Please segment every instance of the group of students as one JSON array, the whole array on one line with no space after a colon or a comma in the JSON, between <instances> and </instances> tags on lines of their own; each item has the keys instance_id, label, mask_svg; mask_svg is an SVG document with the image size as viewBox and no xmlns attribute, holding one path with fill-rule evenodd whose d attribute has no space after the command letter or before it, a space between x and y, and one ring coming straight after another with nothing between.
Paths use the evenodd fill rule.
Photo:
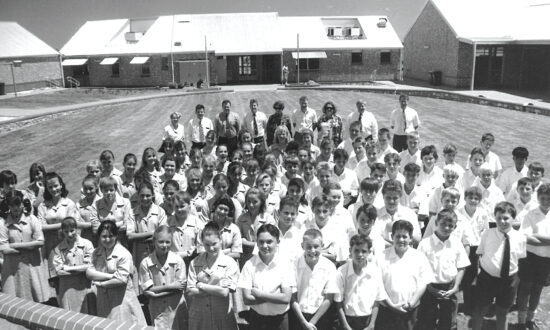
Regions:
<instances>
[{"instance_id":1,"label":"group of students","mask_svg":"<svg viewBox=\"0 0 550 330\"><path fill-rule=\"evenodd\" d=\"M548 285L550 269L550 185L541 181L545 169L538 161L525 165L529 155L526 147L513 148L514 167L502 171L498 155L490 151L495 137L488 132L470 153L466 170L455 162L456 146L445 144L443 169L437 165L438 151L433 144L420 148L418 114L407 105L408 97L402 94L399 108L392 113L391 128L380 128L362 100L357 103L357 110L342 121L333 102L327 102L319 119L304 96L291 118L283 114L284 104L276 101L271 118L259 113L257 100L250 101L250 112L243 123L230 110L231 102L225 99L222 112L212 121L204 116L205 107L199 104L186 130L178 123L179 114L173 113L159 150L145 148L139 168L135 154L125 154L121 171L115 168L115 155L107 149L87 164L78 202L70 201L63 178L37 162L30 165L30 185L24 190L17 189L17 175L11 170L0 171L0 243L3 292L38 302L56 300L60 308L169 329L238 329L237 317L248 321L250 329L364 329L373 324L375 329L457 329L458 291L464 292L463 312L472 317L472 329L481 330L484 315L493 301L496 305L497 329L507 329L506 315L513 304L517 304L519 328L535 329L534 317L543 287ZM187 154L186 142L193 146Z\"/></svg>"}]
</instances>

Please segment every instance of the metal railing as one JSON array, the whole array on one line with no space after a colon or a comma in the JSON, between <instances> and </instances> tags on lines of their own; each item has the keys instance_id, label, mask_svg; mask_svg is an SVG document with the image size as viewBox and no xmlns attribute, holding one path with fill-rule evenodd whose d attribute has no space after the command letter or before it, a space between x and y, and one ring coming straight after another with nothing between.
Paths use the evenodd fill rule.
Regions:
<instances>
[{"instance_id":1,"label":"metal railing","mask_svg":"<svg viewBox=\"0 0 550 330\"><path fill-rule=\"evenodd\" d=\"M67 76L66 79L69 83L71 88L76 87L78 88L80 86L80 82L76 79L71 76Z\"/></svg>"}]
</instances>

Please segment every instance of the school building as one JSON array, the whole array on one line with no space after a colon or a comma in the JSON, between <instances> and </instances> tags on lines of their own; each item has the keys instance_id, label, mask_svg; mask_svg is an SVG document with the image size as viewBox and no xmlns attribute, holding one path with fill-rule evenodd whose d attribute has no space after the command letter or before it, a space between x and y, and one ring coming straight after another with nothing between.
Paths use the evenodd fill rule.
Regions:
<instances>
[{"instance_id":1,"label":"school building","mask_svg":"<svg viewBox=\"0 0 550 330\"><path fill-rule=\"evenodd\" d=\"M60 55L56 50L17 23L4 21L0 23L0 94L14 92L14 81L18 91L23 91L38 88L54 86L61 86L63 82Z\"/></svg>"},{"instance_id":2,"label":"school building","mask_svg":"<svg viewBox=\"0 0 550 330\"><path fill-rule=\"evenodd\" d=\"M550 92L550 13L550 1L538 0L523 1L511 0L429 0L407 34L404 41L404 77L461 88L482 89L508 89Z\"/></svg>"},{"instance_id":3,"label":"school building","mask_svg":"<svg viewBox=\"0 0 550 330\"><path fill-rule=\"evenodd\" d=\"M87 21L61 49L65 76L77 79L82 86L103 86L112 87L135 86L166 86L172 82L180 84L197 84L198 80L209 81L213 85L221 84L258 83L280 83L284 65L289 69L289 83L297 82L299 65L300 81L337 82L400 79L402 43L386 16L365 16L349 17L331 16L283 17L274 12L259 13L241 13L162 16L151 18Z\"/></svg>"}]
</instances>

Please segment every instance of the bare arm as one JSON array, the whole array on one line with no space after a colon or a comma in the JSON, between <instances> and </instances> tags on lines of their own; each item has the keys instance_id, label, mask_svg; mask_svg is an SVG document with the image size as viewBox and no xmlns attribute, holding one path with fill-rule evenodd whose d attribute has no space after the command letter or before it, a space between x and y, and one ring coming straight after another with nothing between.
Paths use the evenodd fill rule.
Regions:
<instances>
[{"instance_id":1,"label":"bare arm","mask_svg":"<svg viewBox=\"0 0 550 330\"><path fill-rule=\"evenodd\" d=\"M58 223L54 224L43 224L42 226L42 230L44 231L57 230L61 228L61 223Z\"/></svg>"},{"instance_id":2,"label":"bare arm","mask_svg":"<svg viewBox=\"0 0 550 330\"><path fill-rule=\"evenodd\" d=\"M145 240L153 237L153 232L144 232L142 233L128 233L128 239L131 240Z\"/></svg>"},{"instance_id":3,"label":"bare arm","mask_svg":"<svg viewBox=\"0 0 550 330\"><path fill-rule=\"evenodd\" d=\"M36 241L25 242L15 243L11 243L9 244L10 248L15 249L34 249L40 247L41 247L44 245L44 241L40 240L36 240Z\"/></svg>"}]
</instances>

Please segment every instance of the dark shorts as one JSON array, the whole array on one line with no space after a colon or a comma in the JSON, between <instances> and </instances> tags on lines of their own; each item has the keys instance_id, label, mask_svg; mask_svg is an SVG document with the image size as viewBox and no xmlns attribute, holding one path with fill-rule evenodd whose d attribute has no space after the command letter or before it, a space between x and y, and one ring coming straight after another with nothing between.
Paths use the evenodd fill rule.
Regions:
<instances>
[{"instance_id":1,"label":"dark shorts","mask_svg":"<svg viewBox=\"0 0 550 330\"><path fill-rule=\"evenodd\" d=\"M494 298L497 306L508 310L514 303L519 283L519 278L517 274L515 274L505 279L492 276L481 268L477 281L476 287L477 295L477 304L480 306L486 306L492 303Z\"/></svg>"},{"instance_id":2,"label":"dark shorts","mask_svg":"<svg viewBox=\"0 0 550 330\"><path fill-rule=\"evenodd\" d=\"M366 328L370 325L372 315L362 316L350 316L346 315L346 320L349 326L354 330L362 330Z\"/></svg>"},{"instance_id":3,"label":"dark shorts","mask_svg":"<svg viewBox=\"0 0 550 330\"><path fill-rule=\"evenodd\" d=\"M550 258L542 257L530 252L527 252L527 257L519 260L519 277L522 282L532 283L537 284L543 286L547 286L547 280L550 275Z\"/></svg>"},{"instance_id":4,"label":"dark shorts","mask_svg":"<svg viewBox=\"0 0 550 330\"><path fill-rule=\"evenodd\" d=\"M250 329L261 330L289 330L288 312L278 315L262 315L251 309L249 315L249 319Z\"/></svg>"}]
</instances>

